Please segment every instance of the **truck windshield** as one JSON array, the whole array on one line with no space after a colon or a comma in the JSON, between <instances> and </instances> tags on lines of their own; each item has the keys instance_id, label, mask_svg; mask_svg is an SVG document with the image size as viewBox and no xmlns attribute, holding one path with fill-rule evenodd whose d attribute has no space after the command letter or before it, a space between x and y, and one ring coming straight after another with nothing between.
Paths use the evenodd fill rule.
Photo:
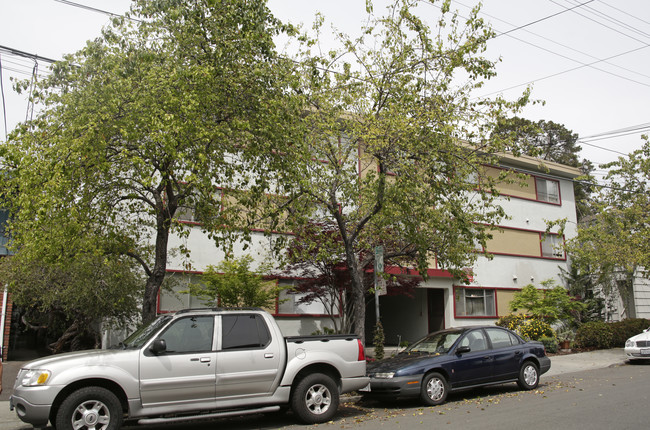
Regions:
<instances>
[{"instance_id":1,"label":"truck windshield","mask_svg":"<svg viewBox=\"0 0 650 430\"><path fill-rule=\"evenodd\" d=\"M161 316L151 322L140 327L123 341L120 345L125 349L136 349L141 347L171 319L172 317L168 315L164 316Z\"/></svg>"}]
</instances>

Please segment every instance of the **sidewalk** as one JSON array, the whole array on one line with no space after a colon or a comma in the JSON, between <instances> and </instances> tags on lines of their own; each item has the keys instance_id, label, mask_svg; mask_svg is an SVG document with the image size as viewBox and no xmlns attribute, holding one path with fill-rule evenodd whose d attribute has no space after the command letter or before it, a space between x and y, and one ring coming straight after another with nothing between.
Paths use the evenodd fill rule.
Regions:
<instances>
[{"instance_id":1,"label":"sidewalk","mask_svg":"<svg viewBox=\"0 0 650 430\"><path fill-rule=\"evenodd\" d=\"M625 364L626 358L622 348L616 348L614 349L593 351L581 353L551 356L551 369L542 376L542 381L546 378L563 374L609 367L615 365ZM17 430L32 429L32 427L24 423L17 418L15 411L10 411L8 401L17 373L23 362L13 362L9 361L4 363L3 382L3 391L0 395L0 429L7 430Z\"/></svg>"},{"instance_id":2,"label":"sidewalk","mask_svg":"<svg viewBox=\"0 0 650 430\"><path fill-rule=\"evenodd\" d=\"M623 348L615 348L606 350L598 350L587 352L571 354L557 355L551 357L551 369L541 377L543 378L562 374L609 367L613 365L622 364L627 361Z\"/></svg>"}]
</instances>

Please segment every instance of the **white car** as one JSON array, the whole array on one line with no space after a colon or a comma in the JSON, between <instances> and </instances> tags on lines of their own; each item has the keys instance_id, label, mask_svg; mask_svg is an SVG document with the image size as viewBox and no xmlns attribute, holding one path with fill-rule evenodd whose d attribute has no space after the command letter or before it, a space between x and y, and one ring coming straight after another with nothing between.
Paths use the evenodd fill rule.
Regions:
<instances>
[{"instance_id":1,"label":"white car","mask_svg":"<svg viewBox=\"0 0 650 430\"><path fill-rule=\"evenodd\" d=\"M645 330L641 333L628 339L625 344L625 348L624 350L626 355L629 360L650 359L650 328Z\"/></svg>"}]
</instances>

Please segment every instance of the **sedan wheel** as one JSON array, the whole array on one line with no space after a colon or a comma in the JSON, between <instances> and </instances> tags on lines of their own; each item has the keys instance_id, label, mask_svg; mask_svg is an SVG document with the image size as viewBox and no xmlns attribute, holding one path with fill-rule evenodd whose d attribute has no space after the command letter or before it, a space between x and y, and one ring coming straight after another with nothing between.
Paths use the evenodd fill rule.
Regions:
<instances>
[{"instance_id":1,"label":"sedan wheel","mask_svg":"<svg viewBox=\"0 0 650 430\"><path fill-rule=\"evenodd\" d=\"M536 388L539 382L539 371L537 366L531 361L526 361L521 368L518 381L518 384L522 389L529 390Z\"/></svg>"},{"instance_id":2,"label":"sedan wheel","mask_svg":"<svg viewBox=\"0 0 650 430\"><path fill-rule=\"evenodd\" d=\"M424 378L421 389L421 396L420 396L424 403L434 406L445 402L448 392L448 385L446 379L441 374L433 372L427 375Z\"/></svg>"}]
</instances>

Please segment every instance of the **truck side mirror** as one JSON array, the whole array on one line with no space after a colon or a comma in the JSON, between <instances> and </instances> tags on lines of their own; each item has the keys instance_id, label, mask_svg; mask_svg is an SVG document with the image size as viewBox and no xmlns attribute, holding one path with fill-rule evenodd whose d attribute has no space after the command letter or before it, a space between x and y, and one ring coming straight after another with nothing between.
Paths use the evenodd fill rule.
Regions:
<instances>
[{"instance_id":1,"label":"truck side mirror","mask_svg":"<svg viewBox=\"0 0 650 430\"><path fill-rule=\"evenodd\" d=\"M167 351L165 339L160 339L155 339L151 347L151 350L155 355L159 355Z\"/></svg>"}]
</instances>

